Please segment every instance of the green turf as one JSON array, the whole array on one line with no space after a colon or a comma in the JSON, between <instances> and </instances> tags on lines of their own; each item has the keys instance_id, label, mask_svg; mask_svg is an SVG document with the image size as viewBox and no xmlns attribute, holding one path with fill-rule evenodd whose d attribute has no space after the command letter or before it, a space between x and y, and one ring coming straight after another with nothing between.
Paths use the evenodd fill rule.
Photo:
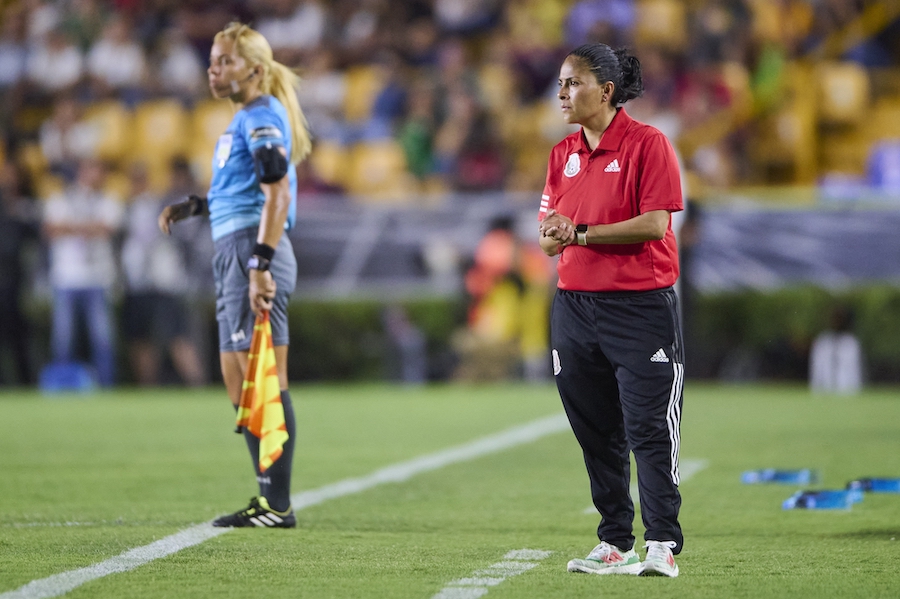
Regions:
<instances>
[{"instance_id":1,"label":"green turf","mask_svg":"<svg viewBox=\"0 0 900 599\"><path fill-rule=\"evenodd\" d=\"M224 598L431 597L447 584L496 563L510 550L529 548L554 552L533 569L489 589L489 599L604 596L731 597L897 597L900 593L900 495L869 495L849 512L783 511L780 506L795 487L741 485L740 471L764 467L815 467L823 473L820 487L838 487L859 476L900 476L900 393L897 389L874 390L856 398L813 397L802 387L755 386L725 387L688 382L685 394L682 459L707 459L708 466L682 483L685 549L678 560L683 575L676 579L589 576L566 573L565 562L592 549L598 516L584 513L591 500L578 446L568 431L535 442L300 510L297 530L236 530L127 572L91 581L66 595L79 598L161 597ZM249 461L222 392L168 389L63 397L19 391L0 391L0 471L4 491L0 507L0 596L33 580L97 563L242 506L255 491ZM553 387L524 385L408 388L369 386L296 386L293 391L299 421L294 492L315 488L561 412Z\"/></svg>"}]
</instances>

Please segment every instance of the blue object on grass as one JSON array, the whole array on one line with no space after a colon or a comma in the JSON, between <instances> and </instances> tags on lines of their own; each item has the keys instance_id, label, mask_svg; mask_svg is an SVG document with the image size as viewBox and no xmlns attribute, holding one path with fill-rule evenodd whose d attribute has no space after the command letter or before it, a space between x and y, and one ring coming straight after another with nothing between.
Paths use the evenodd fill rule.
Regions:
<instances>
[{"instance_id":1,"label":"blue object on grass","mask_svg":"<svg viewBox=\"0 0 900 599\"><path fill-rule=\"evenodd\" d=\"M96 388L96 377L93 371L88 365L78 362L53 362L44 367L40 373L39 384L41 391L51 393L56 392L73 391L86 392Z\"/></svg>"},{"instance_id":2,"label":"blue object on grass","mask_svg":"<svg viewBox=\"0 0 900 599\"><path fill-rule=\"evenodd\" d=\"M747 484L776 483L774 484L791 484L806 485L818 482L818 471L810 469L786 470L780 470L769 468L760 470L746 471L742 473L741 478L742 483Z\"/></svg>"},{"instance_id":3,"label":"blue object on grass","mask_svg":"<svg viewBox=\"0 0 900 599\"><path fill-rule=\"evenodd\" d=\"M818 490L816 491L799 491L783 502L783 509L839 509L850 510L853 504L861 501L863 496L862 491L856 490Z\"/></svg>"},{"instance_id":4,"label":"blue object on grass","mask_svg":"<svg viewBox=\"0 0 900 599\"><path fill-rule=\"evenodd\" d=\"M858 490L866 492L887 493L900 493L900 478L864 478L851 481L847 485L847 489Z\"/></svg>"}]
</instances>

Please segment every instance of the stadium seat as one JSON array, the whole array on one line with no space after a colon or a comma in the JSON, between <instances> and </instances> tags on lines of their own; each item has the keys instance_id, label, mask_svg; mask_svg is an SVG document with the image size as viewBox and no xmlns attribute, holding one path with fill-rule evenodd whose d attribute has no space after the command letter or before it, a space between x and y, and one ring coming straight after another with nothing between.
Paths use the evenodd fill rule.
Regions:
<instances>
[{"instance_id":1,"label":"stadium seat","mask_svg":"<svg viewBox=\"0 0 900 599\"><path fill-rule=\"evenodd\" d=\"M92 126L97 133L96 154L102 160L119 164L129 153L133 144L133 115L124 104L115 100L110 100L91 104L85 109L84 120Z\"/></svg>"},{"instance_id":2,"label":"stadium seat","mask_svg":"<svg viewBox=\"0 0 900 599\"><path fill-rule=\"evenodd\" d=\"M819 103L819 120L824 123L833 124L854 124L859 122L865 117L870 101L870 85L868 75L864 67L854 62L822 62L816 66L816 79L818 83Z\"/></svg>"},{"instance_id":3,"label":"stadium seat","mask_svg":"<svg viewBox=\"0 0 900 599\"><path fill-rule=\"evenodd\" d=\"M341 187L345 186L350 168L350 152L341 145L335 142L326 140L316 140L309 158L316 173L321 179L327 183Z\"/></svg>"},{"instance_id":4,"label":"stadium seat","mask_svg":"<svg viewBox=\"0 0 900 599\"><path fill-rule=\"evenodd\" d=\"M819 169L821 173L837 173L858 176L864 175L866 171L866 164L871 144L869 139L860 131L856 128L824 132L821 136L819 142Z\"/></svg>"},{"instance_id":5,"label":"stadium seat","mask_svg":"<svg viewBox=\"0 0 900 599\"><path fill-rule=\"evenodd\" d=\"M363 121L370 116L374 100L384 84L384 76L382 71L379 67L371 65L360 65L349 68L346 73L346 90L343 109L346 120L353 122Z\"/></svg>"},{"instance_id":6,"label":"stadium seat","mask_svg":"<svg viewBox=\"0 0 900 599\"><path fill-rule=\"evenodd\" d=\"M815 181L817 164L817 139L814 71L802 65L793 63L787 66L784 78L788 83L783 93L783 98L777 112L759 118L753 130L753 136L749 145L750 159L762 180L772 180L778 183L803 183L810 184Z\"/></svg>"},{"instance_id":7,"label":"stadium seat","mask_svg":"<svg viewBox=\"0 0 900 599\"><path fill-rule=\"evenodd\" d=\"M635 39L639 45L650 45L671 50L680 50L686 46L686 35L687 29L686 10L683 2L679 2L675 0L641 0L636 3L637 15L635 23Z\"/></svg>"},{"instance_id":8,"label":"stadium seat","mask_svg":"<svg viewBox=\"0 0 900 599\"><path fill-rule=\"evenodd\" d=\"M191 130L188 115L181 103L173 99L147 101L137 106L134 115L134 141L131 156L134 161L143 161L149 165L157 162L167 164L170 159L185 152L191 136Z\"/></svg>"},{"instance_id":9,"label":"stadium seat","mask_svg":"<svg viewBox=\"0 0 900 599\"><path fill-rule=\"evenodd\" d=\"M219 137L225 132L234 114L231 103L219 100L206 100L198 103L190 113L190 129L192 134L187 146L187 156L193 170L201 184L205 185L209 183L212 173L212 163L215 146Z\"/></svg>"},{"instance_id":10,"label":"stadium seat","mask_svg":"<svg viewBox=\"0 0 900 599\"><path fill-rule=\"evenodd\" d=\"M374 141L356 143L351 150L350 168L346 184L348 191L364 201L402 201L408 199L416 188L414 178L407 170L405 154L401 146L393 138Z\"/></svg>"}]
</instances>

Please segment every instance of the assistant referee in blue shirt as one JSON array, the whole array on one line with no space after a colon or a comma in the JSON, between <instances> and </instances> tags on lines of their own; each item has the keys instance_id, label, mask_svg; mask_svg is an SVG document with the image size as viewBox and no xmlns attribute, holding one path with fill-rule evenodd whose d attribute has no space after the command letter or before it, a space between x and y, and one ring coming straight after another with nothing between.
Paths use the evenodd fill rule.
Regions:
<instances>
[{"instance_id":1,"label":"assistant referee in blue shirt","mask_svg":"<svg viewBox=\"0 0 900 599\"><path fill-rule=\"evenodd\" d=\"M288 390L287 365L288 337L287 308L289 297L296 284L297 263L287 234L296 220L296 164L307 156L312 148L305 119L296 96L297 74L274 60L270 45L260 33L241 23L232 23L215 36L210 55L209 84L213 97L231 100L236 112L225 133L219 137L215 150L211 183L207 198L192 196L187 201L166 207L160 215L159 226L166 234L174 222L196 215L209 215L216 251L213 264L216 287L216 314L218 323L221 369L228 394L234 407L239 404L255 317L260 311L269 310L282 401L289 438L279 459L262 475L259 470L259 440L245 429L244 433L257 475L260 496L252 498L249 507L215 520L214 526L291 528L297 524L290 502L290 481L296 422Z\"/></svg>"}]
</instances>

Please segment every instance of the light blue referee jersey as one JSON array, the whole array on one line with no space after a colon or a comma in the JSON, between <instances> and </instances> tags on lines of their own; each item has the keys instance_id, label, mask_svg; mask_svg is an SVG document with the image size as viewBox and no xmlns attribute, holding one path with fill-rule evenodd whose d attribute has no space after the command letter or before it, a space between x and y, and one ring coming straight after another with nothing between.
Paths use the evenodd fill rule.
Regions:
<instances>
[{"instance_id":1,"label":"light blue referee jersey","mask_svg":"<svg viewBox=\"0 0 900 599\"><path fill-rule=\"evenodd\" d=\"M285 230L292 229L296 219L297 177L295 167L290 161L292 149L292 137L287 111L277 98L269 95L263 95L245 106L235 114L225 133L218 139L213 160L211 185L207 196L213 240L216 240L235 231L251 227L258 227L265 198L255 171L252 153L258 148L267 144L286 149L289 162L288 171L291 199Z\"/></svg>"}]
</instances>

